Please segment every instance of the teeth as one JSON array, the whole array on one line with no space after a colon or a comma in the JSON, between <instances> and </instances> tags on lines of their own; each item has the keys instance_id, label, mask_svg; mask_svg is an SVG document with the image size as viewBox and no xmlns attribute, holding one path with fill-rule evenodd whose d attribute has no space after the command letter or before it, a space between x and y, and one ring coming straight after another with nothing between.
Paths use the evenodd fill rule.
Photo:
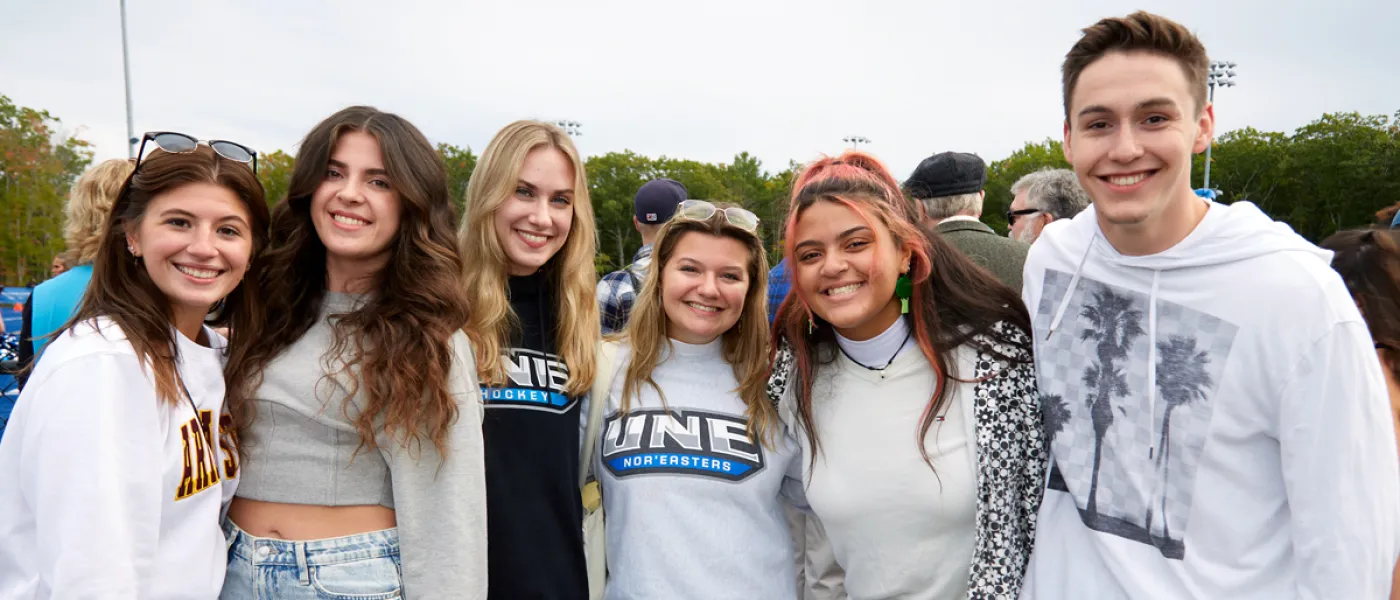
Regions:
<instances>
[{"instance_id":1,"label":"teeth","mask_svg":"<svg viewBox=\"0 0 1400 600\"><path fill-rule=\"evenodd\" d=\"M206 279L211 279L215 277L220 273L216 270L206 270L196 269L178 265L175 268L181 272L197 278Z\"/></svg>"},{"instance_id":2,"label":"teeth","mask_svg":"<svg viewBox=\"0 0 1400 600\"><path fill-rule=\"evenodd\" d=\"M546 236L533 234L521 231L517 232L527 241L534 243L542 243L548 239Z\"/></svg>"},{"instance_id":3,"label":"teeth","mask_svg":"<svg viewBox=\"0 0 1400 600\"><path fill-rule=\"evenodd\" d=\"M360 226L367 225L368 221L353 218L338 214L333 215L333 220L340 223Z\"/></svg>"},{"instance_id":4,"label":"teeth","mask_svg":"<svg viewBox=\"0 0 1400 600\"><path fill-rule=\"evenodd\" d=\"M836 288L834 288L827 291L827 296L834 296L852 293L858 289L864 284L856 283Z\"/></svg>"},{"instance_id":5,"label":"teeth","mask_svg":"<svg viewBox=\"0 0 1400 600\"><path fill-rule=\"evenodd\" d=\"M1136 175L1120 177L1108 177L1109 182L1115 185L1124 186L1131 186L1143 180L1147 177L1147 173L1141 173Z\"/></svg>"},{"instance_id":6,"label":"teeth","mask_svg":"<svg viewBox=\"0 0 1400 600\"><path fill-rule=\"evenodd\" d=\"M687 305L698 310L709 312L718 312L719 308L707 306L692 302L686 302Z\"/></svg>"}]
</instances>

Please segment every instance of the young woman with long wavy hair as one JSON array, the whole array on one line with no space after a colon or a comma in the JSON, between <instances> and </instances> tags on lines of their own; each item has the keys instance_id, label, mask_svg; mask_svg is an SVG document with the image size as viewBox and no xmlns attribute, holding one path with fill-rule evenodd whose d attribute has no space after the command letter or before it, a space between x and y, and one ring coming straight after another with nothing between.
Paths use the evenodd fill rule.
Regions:
<instances>
[{"instance_id":1,"label":"young woman with long wavy hair","mask_svg":"<svg viewBox=\"0 0 1400 600\"><path fill-rule=\"evenodd\" d=\"M259 343L234 356L229 369L241 377L230 393L244 439L244 477L226 523L231 545L224 598L425 597L482 598L485 594L485 514L479 391L470 343L459 330L467 320L467 306L458 282L461 265L453 239L454 216L443 165L426 138L406 119L359 105L339 111L316 126L301 143L287 197L274 208L267 265L260 278L269 301L267 321L235 335L249 335Z\"/></svg>"},{"instance_id":2,"label":"young woman with long wavy hair","mask_svg":"<svg viewBox=\"0 0 1400 600\"><path fill-rule=\"evenodd\" d=\"M140 162L121 188L98 237L90 280L76 313L50 340L17 404L0 451L0 599L117 597L164 599L217 596L223 581L227 547L218 521L238 482L240 468L231 419L226 412L226 353L243 351L257 339L240 335L264 317L257 286L243 276L257 274L269 218L262 188L248 164L254 153L241 145L219 141L206 146L181 133L147 134L161 146ZM229 343L204 322L216 304L221 322L237 331Z\"/></svg>"},{"instance_id":3,"label":"young woman with long wavy hair","mask_svg":"<svg viewBox=\"0 0 1400 600\"><path fill-rule=\"evenodd\" d=\"M800 458L795 441L782 435L775 408L765 395L768 368L767 263L754 214L736 206L687 199L659 233L654 256L632 316L617 342L616 377L611 379L594 469L603 488L609 570L606 598L795 598L793 548L782 492ZM681 568L677 565L700 565L704 568Z\"/></svg>"},{"instance_id":4,"label":"young woman with long wavy hair","mask_svg":"<svg viewBox=\"0 0 1400 600\"><path fill-rule=\"evenodd\" d=\"M503 128L486 147L467 187L465 214L458 237L463 259L462 283L473 309L465 330L474 342L486 411L484 424L490 541L490 593L492 598L586 598L587 586L581 526L582 512L579 486L581 400L593 383L600 326L596 297L595 226L582 160L567 134L556 126L536 121L518 121Z\"/></svg>"},{"instance_id":5,"label":"young woman with long wavy hair","mask_svg":"<svg viewBox=\"0 0 1400 600\"><path fill-rule=\"evenodd\" d=\"M878 159L855 150L809 164L796 180L786 230L785 256L792 268L793 286L776 319L775 328L788 344L777 351L769 392L782 402L780 415L800 442L807 460L802 471L808 503L825 527L836 561L845 570L845 589L852 598L913 598L1016 597L1029 555L1045 472L1046 454L1032 362L1029 317L1019 297L932 232L917 229L897 183Z\"/></svg>"}]
</instances>

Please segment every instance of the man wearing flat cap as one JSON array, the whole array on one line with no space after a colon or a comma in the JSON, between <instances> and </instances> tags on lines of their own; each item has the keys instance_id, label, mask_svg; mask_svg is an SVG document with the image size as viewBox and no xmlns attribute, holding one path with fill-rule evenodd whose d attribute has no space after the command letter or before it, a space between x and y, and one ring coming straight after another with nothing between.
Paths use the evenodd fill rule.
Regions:
<instances>
[{"instance_id":1,"label":"man wearing flat cap","mask_svg":"<svg viewBox=\"0 0 1400 600\"><path fill-rule=\"evenodd\" d=\"M921 162L904 185L906 194L922 217L925 226L933 228L954 246L1014 290L1022 289L1022 272L1030 245L1001 236L980 221L983 206L986 166L981 158L973 154L957 152L943 152L932 156Z\"/></svg>"}]
</instances>

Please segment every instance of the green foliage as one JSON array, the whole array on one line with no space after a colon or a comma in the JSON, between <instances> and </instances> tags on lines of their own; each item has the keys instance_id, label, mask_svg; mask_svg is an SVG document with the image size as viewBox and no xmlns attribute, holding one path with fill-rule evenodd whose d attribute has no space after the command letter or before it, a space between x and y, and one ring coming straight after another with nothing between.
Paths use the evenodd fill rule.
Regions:
<instances>
[{"instance_id":1,"label":"green foliage","mask_svg":"<svg viewBox=\"0 0 1400 600\"><path fill-rule=\"evenodd\" d=\"M451 144L439 143L436 150L443 160L447 171L449 188L449 193L459 218L463 215L465 208L466 190L469 179L476 166L478 158L469 148L462 148Z\"/></svg>"},{"instance_id":2,"label":"green foliage","mask_svg":"<svg viewBox=\"0 0 1400 600\"><path fill-rule=\"evenodd\" d=\"M294 157L280 150L276 150L268 154L258 155L258 178L264 189L267 205L271 208L283 199L288 193L292 172Z\"/></svg>"},{"instance_id":3,"label":"green foliage","mask_svg":"<svg viewBox=\"0 0 1400 600\"><path fill-rule=\"evenodd\" d=\"M79 139L59 136L58 130L59 120L45 111L15 105L8 97L0 94L0 283L7 285L22 285L47 278L52 258L64 250L63 232L64 208L70 187L76 179L90 164L93 156L89 143Z\"/></svg>"}]
</instances>

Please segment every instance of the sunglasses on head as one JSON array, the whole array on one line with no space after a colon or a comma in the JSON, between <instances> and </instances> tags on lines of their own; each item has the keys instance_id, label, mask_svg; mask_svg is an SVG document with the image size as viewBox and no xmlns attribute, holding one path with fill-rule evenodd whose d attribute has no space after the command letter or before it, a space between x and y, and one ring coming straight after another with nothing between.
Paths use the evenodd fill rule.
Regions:
<instances>
[{"instance_id":1,"label":"sunglasses on head","mask_svg":"<svg viewBox=\"0 0 1400 600\"><path fill-rule=\"evenodd\" d=\"M708 201L700 200L685 200L678 205L677 216L689 220L704 221L709 219L717 212L722 210ZM731 225L751 233L756 233L760 219L751 211L737 207L722 208L725 220Z\"/></svg>"},{"instance_id":2,"label":"sunglasses on head","mask_svg":"<svg viewBox=\"0 0 1400 600\"><path fill-rule=\"evenodd\" d=\"M1041 209L1027 208L1026 209L1014 210L1008 210L1006 215L1008 226L1013 226L1019 217L1033 214L1040 213Z\"/></svg>"},{"instance_id":3,"label":"sunglasses on head","mask_svg":"<svg viewBox=\"0 0 1400 600\"><path fill-rule=\"evenodd\" d=\"M144 136L137 154L136 168L138 169L143 158L146 142L151 141L164 152L181 154L194 152L200 142L208 145L215 153L223 158L250 165L255 175L257 171L256 152L244 145L234 142L223 140L199 140L186 134L175 132L147 132Z\"/></svg>"}]
</instances>

